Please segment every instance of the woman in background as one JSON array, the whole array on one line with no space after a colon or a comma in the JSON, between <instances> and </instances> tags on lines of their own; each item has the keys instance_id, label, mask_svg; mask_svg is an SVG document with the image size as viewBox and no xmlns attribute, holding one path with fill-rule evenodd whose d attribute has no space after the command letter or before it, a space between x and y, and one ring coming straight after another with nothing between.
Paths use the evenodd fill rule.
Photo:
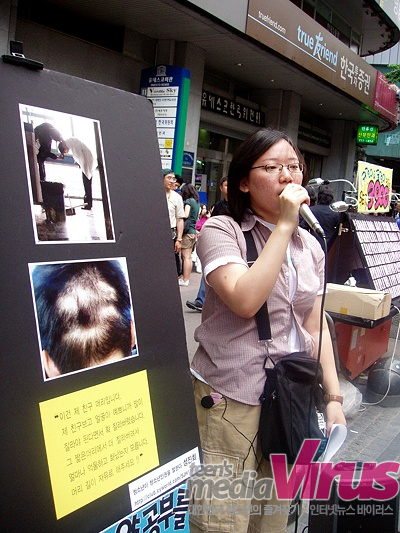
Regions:
<instances>
[{"instance_id":1,"label":"woman in background","mask_svg":"<svg viewBox=\"0 0 400 533\"><path fill-rule=\"evenodd\" d=\"M210 216L210 212L209 212L206 204L201 204L200 212L199 217L196 223L196 229L199 233L203 226Z\"/></svg>"},{"instance_id":2,"label":"woman in background","mask_svg":"<svg viewBox=\"0 0 400 533\"><path fill-rule=\"evenodd\" d=\"M183 234L181 250L182 262L182 276L178 281L181 286L189 286L189 280L192 269L192 258L191 254L196 243L196 222L197 222L200 210L199 197L196 189L193 185L185 183L181 189L181 193L184 205L185 219L189 219L189 229Z\"/></svg>"}]
</instances>

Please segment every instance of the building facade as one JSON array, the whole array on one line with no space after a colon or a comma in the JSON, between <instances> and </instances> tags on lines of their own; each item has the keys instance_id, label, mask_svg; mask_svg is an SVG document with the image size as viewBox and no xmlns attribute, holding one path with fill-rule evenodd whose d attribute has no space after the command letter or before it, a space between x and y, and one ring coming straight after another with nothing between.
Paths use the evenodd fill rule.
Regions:
<instances>
[{"instance_id":1,"label":"building facade","mask_svg":"<svg viewBox=\"0 0 400 533\"><path fill-rule=\"evenodd\" d=\"M163 66L180 67L190 72L190 89L187 103L182 164L179 159L174 170L201 188L210 204L219 198L219 178L226 174L235 148L249 134L261 126L283 129L297 142L305 157L310 178L353 180L357 159L356 131L359 124L377 125L382 133L388 133L397 127L396 95L376 69L362 57L388 50L400 40L399 18L396 0L219 0L145 0L95 0L4 0L0 9L0 54L9 53L9 40L23 41L25 56L43 63L46 68L140 94L142 72L150 67Z\"/></svg>"},{"instance_id":2,"label":"building facade","mask_svg":"<svg viewBox=\"0 0 400 533\"><path fill-rule=\"evenodd\" d=\"M400 126L395 129L385 132L379 135L377 144L372 146L367 146L365 150L366 154L366 160L371 163L386 167L393 169L393 180L397 193L400 189ZM366 57L366 61L372 65L384 75L392 69L388 65L396 65L400 64L400 46L398 42L397 44L389 49Z\"/></svg>"}]
</instances>

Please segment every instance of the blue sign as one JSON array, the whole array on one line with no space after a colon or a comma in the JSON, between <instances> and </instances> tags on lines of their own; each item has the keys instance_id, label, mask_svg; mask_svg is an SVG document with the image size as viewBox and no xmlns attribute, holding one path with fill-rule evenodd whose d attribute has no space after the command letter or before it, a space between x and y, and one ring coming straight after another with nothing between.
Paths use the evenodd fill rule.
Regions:
<instances>
[{"instance_id":1,"label":"blue sign","mask_svg":"<svg viewBox=\"0 0 400 533\"><path fill-rule=\"evenodd\" d=\"M194 152L190 152L184 151L183 156L182 166L184 167L193 168L194 162Z\"/></svg>"},{"instance_id":2,"label":"blue sign","mask_svg":"<svg viewBox=\"0 0 400 533\"><path fill-rule=\"evenodd\" d=\"M141 79L141 95L151 100L153 105L162 166L164 168L170 168L181 175L182 168L183 152L190 84L190 71L180 67L161 65L142 70Z\"/></svg>"}]
</instances>

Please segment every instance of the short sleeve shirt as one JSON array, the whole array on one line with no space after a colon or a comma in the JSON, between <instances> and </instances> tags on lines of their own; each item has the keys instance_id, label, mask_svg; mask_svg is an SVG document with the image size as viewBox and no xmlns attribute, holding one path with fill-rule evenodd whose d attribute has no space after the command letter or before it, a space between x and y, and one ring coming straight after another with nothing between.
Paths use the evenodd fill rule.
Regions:
<instances>
[{"instance_id":1,"label":"short sleeve shirt","mask_svg":"<svg viewBox=\"0 0 400 533\"><path fill-rule=\"evenodd\" d=\"M177 224L177 219L185 217L184 212L183 201L181 195L171 190L167 197L168 209L170 221L170 228L176 228Z\"/></svg>"},{"instance_id":2,"label":"short sleeve shirt","mask_svg":"<svg viewBox=\"0 0 400 533\"><path fill-rule=\"evenodd\" d=\"M190 225L189 229L188 234L196 234L196 222L197 222L200 210L200 205L198 201L197 201L193 198L188 198L184 203L184 205L189 205L190 207L190 215L189 213L190 221Z\"/></svg>"},{"instance_id":3,"label":"short sleeve shirt","mask_svg":"<svg viewBox=\"0 0 400 533\"><path fill-rule=\"evenodd\" d=\"M220 299L212 287L206 282L206 296L203 307L201 325L195 330L195 339L199 345L192 362L192 369L209 383L214 389L230 398L251 405L259 405L265 379L264 365L267 352L266 346L260 343L255 318L244 318L237 315ZM275 362L281 357L290 353L290 335L293 316L305 351L311 355L314 355L314 339L303 327L314 305L316 297L323 290L324 270L324 254L316 239L305 230L297 229L292 236L290 245L292 262L297 274L297 286L293 295L289 295L289 266L287 258L283 264L274 287L268 299L268 308L273 342L268 343L268 353ZM249 213L242 224L242 229L230 216L211 217L203 227L198 239L197 250L206 280L208 274L219 266L233 262L246 264L246 242L242 231L251 230L259 254L271 234L271 230L259 222ZM267 366L272 366L272 362L267 361Z\"/></svg>"}]
</instances>

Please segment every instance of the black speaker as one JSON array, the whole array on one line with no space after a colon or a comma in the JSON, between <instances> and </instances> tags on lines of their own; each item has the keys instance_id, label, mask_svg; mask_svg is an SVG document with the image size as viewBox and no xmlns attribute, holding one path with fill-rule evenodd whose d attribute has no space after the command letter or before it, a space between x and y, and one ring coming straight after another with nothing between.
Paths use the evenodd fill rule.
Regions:
<instances>
[{"instance_id":1,"label":"black speaker","mask_svg":"<svg viewBox=\"0 0 400 533\"><path fill-rule=\"evenodd\" d=\"M376 402L382 400L381 405L383 407L400 407L400 360L388 357L379 360L373 364L368 373L368 378L366 390L366 402ZM387 395L383 400L383 398L387 391Z\"/></svg>"},{"instance_id":2,"label":"black speaker","mask_svg":"<svg viewBox=\"0 0 400 533\"><path fill-rule=\"evenodd\" d=\"M335 479L332 483L332 487L329 500L324 501L318 500L311 500L309 505L308 526L308 533L396 533L400 533L399 514L399 493L395 497L389 500L383 501L372 500L364 501L355 500L347 501L341 499L338 495L338 480Z\"/></svg>"}]
</instances>

